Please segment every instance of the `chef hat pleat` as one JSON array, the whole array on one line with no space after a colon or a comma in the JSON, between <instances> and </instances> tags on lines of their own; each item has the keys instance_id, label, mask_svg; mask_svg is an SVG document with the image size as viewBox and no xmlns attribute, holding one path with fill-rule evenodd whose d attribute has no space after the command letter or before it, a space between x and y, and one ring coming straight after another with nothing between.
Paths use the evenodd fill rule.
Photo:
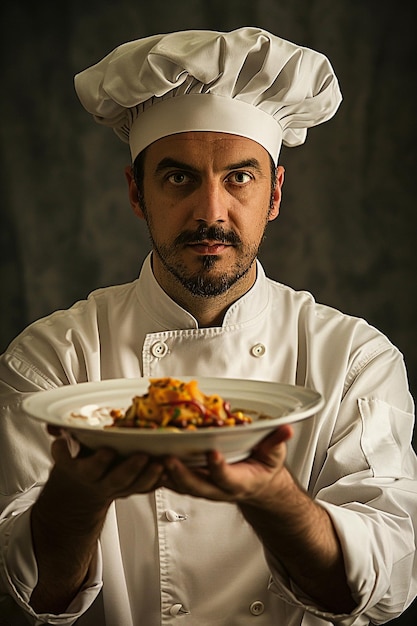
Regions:
<instances>
[{"instance_id":1,"label":"chef hat pleat","mask_svg":"<svg viewBox=\"0 0 417 626\"><path fill-rule=\"evenodd\" d=\"M323 54L287 41L259 28L246 27L229 32L194 30L157 35L129 42L119 46L98 63L76 75L75 86L80 101L97 122L112 127L118 136L130 145L132 160L146 147L160 138L176 133L199 130L230 133L247 137L261 144L277 163L281 145L296 146L305 142L308 128L324 122L333 116L341 101L339 85L331 64Z\"/></svg>"}]
</instances>

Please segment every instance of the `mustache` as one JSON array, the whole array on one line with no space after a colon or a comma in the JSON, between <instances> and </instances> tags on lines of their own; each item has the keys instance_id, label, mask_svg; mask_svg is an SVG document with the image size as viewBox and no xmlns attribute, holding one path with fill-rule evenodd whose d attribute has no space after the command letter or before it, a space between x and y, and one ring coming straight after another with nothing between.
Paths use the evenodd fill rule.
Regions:
<instances>
[{"instance_id":1,"label":"mustache","mask_svg":"<svg viewBox=\"0 0 417 626\"><path fill-rule=\"evenodd\" d=\"M179 245L196 243L200 243L206 241L215 241L221 243L235 245L241 245L241 238L233 231L229 230L228 231L219 226L213 225L208 227L201 224L195 231L184 231L178 235L174 243Z\"/></svg>"}]
</instances>

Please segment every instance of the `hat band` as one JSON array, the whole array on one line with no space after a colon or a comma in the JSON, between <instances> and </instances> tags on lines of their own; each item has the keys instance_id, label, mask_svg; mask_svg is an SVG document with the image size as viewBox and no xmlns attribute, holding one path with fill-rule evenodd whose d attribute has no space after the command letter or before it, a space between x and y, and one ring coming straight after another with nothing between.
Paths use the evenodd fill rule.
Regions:
<instances>
[{"instance_id":1,"label":"hat band","mask_svg":"<svg viewBox=\"0 0 417 626\"><path fill-rule=\"evenodd\" d=\"M166 136L184 132L197 131L207 131L234 134L248 138L260 144L269 152L275 163L277 163L282 141L282 130L279 124L273 117L256 107L235 98L224 97L208 93L200 93L165 98L153 103L138 114L131 127L129 135L129 140L132 162L142 150L155 141Z\"/></svg>"}]
</instances>

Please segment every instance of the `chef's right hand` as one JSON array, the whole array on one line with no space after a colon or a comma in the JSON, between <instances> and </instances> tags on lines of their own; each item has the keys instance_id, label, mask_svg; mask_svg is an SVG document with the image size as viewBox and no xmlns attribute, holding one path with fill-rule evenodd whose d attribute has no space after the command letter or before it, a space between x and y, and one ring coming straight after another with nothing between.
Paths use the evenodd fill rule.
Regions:
<instances>
[{"instance_id":1,"label":"chef's right hand","mask_svg":"<svg viewBox=\"0 0 417 626\"><path fill-rule=\"evenodd\" d=\"M76 507L82 501L86 505L109 506L114 499L126 497L130 495L149 492L157 488L161 482L165 470L162 461L145 454L136 453L126 457L122 457L115 451L109 448L102 448L93 451L80 446L78 454L74 457L68 444L68 436L56 429L49 428L49 433L56 437L52 444L51 450L53 459L55 463L48 482L52 481Z\"/></svg>"}]
</instances>

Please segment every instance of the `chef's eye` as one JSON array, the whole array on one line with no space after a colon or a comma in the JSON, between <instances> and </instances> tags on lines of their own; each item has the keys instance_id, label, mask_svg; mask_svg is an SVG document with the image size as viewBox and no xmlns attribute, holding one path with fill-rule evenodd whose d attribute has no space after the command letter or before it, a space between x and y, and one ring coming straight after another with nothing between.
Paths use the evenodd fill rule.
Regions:
<instances>
[{"instance_id":1,"label":"chef's eye","mask_svg":"<svg viewBox=\"0 0 417 626\"><path fill-rule=\"evenodd\" d=\"M237 185L243 185L251 181L252 180L252 176L247 172L242 171L238 171L231 174L230 173L229 180L230 182Z\"/></svg>"},{"instance_id":2,"label":"chef's eye","mask_svg":"<svg viewBox=\"0 0 417 626\"><path fill-rule=\"evenodd\" d=\"M167 177L169 182L177 186L184 185L190 182L190 178L188 175L183 172L174 172Z\"/></svg>"}]
</instances>

